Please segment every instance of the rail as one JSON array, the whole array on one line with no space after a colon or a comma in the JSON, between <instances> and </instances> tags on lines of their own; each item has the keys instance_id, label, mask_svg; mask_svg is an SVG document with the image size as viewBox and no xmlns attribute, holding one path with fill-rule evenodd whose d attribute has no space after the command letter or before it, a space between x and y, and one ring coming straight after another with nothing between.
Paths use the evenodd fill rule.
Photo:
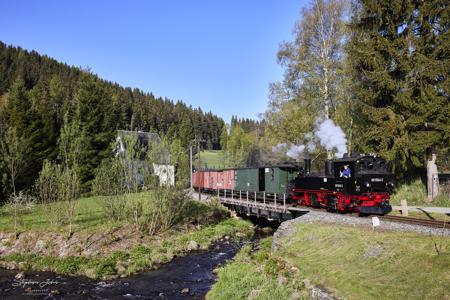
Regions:
<instances>
[{"instance_id":1,"label":"rail","mask_svg":"<svg viewBox=\"0 0 450 300\"><path fill-rule=\"evenodd\" d=\"M381 220L395 222L408 224L425 226L429 227L438 228L450 228L450 222L446 221L434 220L409 217L408 217L389 215L380 216Z\"/></svg>"}]
</instances>

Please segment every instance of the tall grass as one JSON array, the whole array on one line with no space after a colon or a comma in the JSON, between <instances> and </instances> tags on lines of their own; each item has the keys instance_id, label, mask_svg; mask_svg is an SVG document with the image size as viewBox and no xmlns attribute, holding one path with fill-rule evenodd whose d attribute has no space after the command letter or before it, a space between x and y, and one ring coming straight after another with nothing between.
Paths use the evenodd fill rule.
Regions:
<instances>
[{"instance_id":1,"label":"tall grass","mask_svg":"<svg viewBox=\"0 0 450 300\"><path fill-rule=\"evenodd\" d=\"M139 216L141 224L150 232L149 222L153 221L153 233L160 232L175 224L189 223L198 224L211 224L220 221L228 216L228 211L222 206L215 203L208 205L190 199L180 190L168 191L164 188L140 193L129 194L125 200L123 211L123 217L116 219L111 218L109 213L105 209L106 196L99 196L77 199L75 203L74 230L94 232L101 231L113 227L123 226L132 223L129 216L135 211L129 207L137 202L142 207ZM67 224L61 223L55 223L48 217L49 205L51 210L56 212L62 209L58 201L47 204L37 204L23 212L21 216L21 222L18 222L18 231L25 231L30 230L37 231L60 231L66 229ZM14 214L10 206L6 205L0 208L0 232L9 232L14 230Z\"/></svg>"},{"instance_id":2,"label":"tall grass","mask_svg":"<svg viewBox=\"0 0 450 300\"><path fill-rule=\"evenodd\" d=\"M292 295L302 288L298 281L292 278L292 273L285 266L274 259L270 252L272 237L261 241L259 251L254 251L251 245L244 246L236 256L234 262L228 264L219 270L217 283L211 289L206 298L210 300L247 299L297 299Z\"/></svg>"},{"instance_id":3,"label":"tall grass","mask_svg":"<svg viewBox=\"0 0 450 300\"><path fill-rule=\"evenodd\" d=\"M416 180L408 183L404 183L397 187L394 193L391 197L391 201L390 201L392 205L400 205L400 201L403 199L407 200L408 205L427 206L439 206L450 207L450 199L447 193L443 192L430 203L427 200L427 196L426 187L419 178Z\"/></svg>"}]
</instances>

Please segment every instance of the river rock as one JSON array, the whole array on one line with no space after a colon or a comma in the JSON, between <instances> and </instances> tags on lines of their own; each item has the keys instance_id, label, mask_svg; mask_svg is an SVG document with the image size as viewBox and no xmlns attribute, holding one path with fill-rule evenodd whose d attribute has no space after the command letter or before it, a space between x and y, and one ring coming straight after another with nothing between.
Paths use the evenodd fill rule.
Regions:
<instances>
[{"instance_id":1,"label":"river rock","mask_svg":"<svg viewBox=\"0 0 450 300\"><path fill-rule=\"evenodd\" d=\"M188 288L183 288L180 292L180 293L185 294L189 293L190 289Z\"/></svg>"},{"instance_id":2,"label":"river rock","mask_svg":"<svg viewBox=\"0 0 450 300\"><path fill-rule=\"evenodd\" d=\"M24 272L20 272L16 274L15 277L16 280L20 280L24 278L25 278L25 276Z\"/></svg>"},{"instance_id":3,"label":"river rock","mask_svg":"<svg viewBox=\"0 0 450 300\"><path fill-rule=\"evenodd\" d=\"M195 241L191 240L188 245L187 249L189 250L187 251L191 251L199 249L200 245Z\"/></svg>"},{"instance_id":4,"label":"river rock","mask_svg":"<svg viewBox=\"0 0 450 300\"><path fill-rule=\"evenodd\" d=\"M35 245L35 251L40 252L42 252L46 247L46 243L42 240L38 240Z\"/></svg>"}]
</instances>

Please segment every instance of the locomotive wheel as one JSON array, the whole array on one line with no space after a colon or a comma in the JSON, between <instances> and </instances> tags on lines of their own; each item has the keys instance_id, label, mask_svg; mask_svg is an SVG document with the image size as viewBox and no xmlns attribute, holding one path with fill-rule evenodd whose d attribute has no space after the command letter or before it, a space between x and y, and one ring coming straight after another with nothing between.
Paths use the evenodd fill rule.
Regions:
<instances>
[{"instance_id":1,"label":"locomotive wheel","mask_svg":"<svg viewBox=\"0 0 450 300\"><path fill-rule=\"evenodd\" d=\"M311 206L314 208L319 208L320 206L319 204L317 195L313 194L312 193L310 197L311 201Z\"/></svg>"},{"instance_id":2,"label":"locomotive wheel","mask_svg":"<svg viewBox=\"0 0 450 300\"><path fill-rule=\"evenodd\" d=\"M327 211L330 212L336 212L337 210L337 205L336 205L337 203L336 198L332 197L334 198L328 198L327 201Z\"/></svg>"}]
</instances>

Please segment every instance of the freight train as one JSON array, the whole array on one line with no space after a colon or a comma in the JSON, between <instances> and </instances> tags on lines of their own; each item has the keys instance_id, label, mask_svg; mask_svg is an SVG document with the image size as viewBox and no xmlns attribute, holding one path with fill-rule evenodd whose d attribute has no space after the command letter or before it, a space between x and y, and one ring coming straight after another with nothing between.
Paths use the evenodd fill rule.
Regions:
<instances>
[{"instance_id":1,"label":"freight train","mask_svg":"<svg viewBox=\"0 0 450 300\"><path fill-rule=\"evenodd\" d=\"M344 155L342 159L326 160L323 172L311 173L311 159L305 159L303 166L292 164L272 166L265 166L254 168L244 168L213 170L200 170L193 173L192 178L193 187L197 190L208 193L216 193L223 190L241 194L246 192L255 193L263 192L267 195L281 195L292 206L307 206L326 209L331 212L338 212L342 213L353 212L363 215L375 214L384 215L392 210L389 201L393 186L393 175L388 171L385 160L373 154L357 154L350 156Z\"/></svg>"}]
</instances>

